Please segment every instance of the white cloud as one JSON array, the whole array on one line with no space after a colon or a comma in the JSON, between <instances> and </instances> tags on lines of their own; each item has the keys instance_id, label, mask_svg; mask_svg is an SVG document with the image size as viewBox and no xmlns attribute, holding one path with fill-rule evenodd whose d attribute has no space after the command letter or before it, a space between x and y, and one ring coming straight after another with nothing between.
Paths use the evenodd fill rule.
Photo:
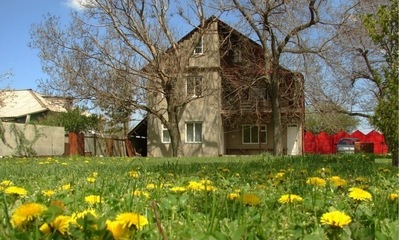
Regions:
<instances>
[{"instance_id":1,"label":"white cloud","mask_svg":"<svg viewBox=\"0 0 400 240\"><path fill-rule=\"evenodd\" d=\"M85 8L86 7L91 5L91 4L93 5L94 0L67 0L66 5L74 9L79 10L84 10Z\"/></svg>"}]
</instances>

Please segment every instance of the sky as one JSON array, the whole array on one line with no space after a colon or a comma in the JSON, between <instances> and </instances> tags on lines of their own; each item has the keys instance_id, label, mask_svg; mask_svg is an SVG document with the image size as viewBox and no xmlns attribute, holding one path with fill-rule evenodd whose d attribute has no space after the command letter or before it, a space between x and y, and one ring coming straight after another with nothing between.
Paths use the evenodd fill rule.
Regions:
<instances>
[{"instance_id":1,"label":"sky","mask_svg":"<svg viewBox=\"0 0 400 240\"><path fill-rule=\"evenodd\" d=\"M37 50L29 48L28 45L31 40L30 35L30 31L32 24L37 24L44 21L44 16L49 13L58 16L67 23L69 20L69 15L70 9L79 9L79 0L1 0L0 7L0 77L6 74L8 78L2 77L0 84L0 89L8 86L12 89L18 90L23 89L30 89L37 90L37 80L50 78L42 70L40 61Z\"/></svg>"}]
</instances>

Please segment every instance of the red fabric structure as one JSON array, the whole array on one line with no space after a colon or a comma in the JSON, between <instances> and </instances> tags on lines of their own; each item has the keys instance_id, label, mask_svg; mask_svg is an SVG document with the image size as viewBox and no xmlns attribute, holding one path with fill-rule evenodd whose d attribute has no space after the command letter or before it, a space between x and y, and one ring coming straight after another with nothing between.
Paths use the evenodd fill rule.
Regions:
<instances>
[{"instance_id":1,"label":"red fabric structure","mask_svg":"<svg viewBox=\"0 0 400 240\"><path fill-rule=\"evenodd\" d=\"M384 154L388 152L388 150L387 146L385 142L384 136L378 132L374 130L373 130L366 135L366 141L369 142L373 142L374 144L374 153L380 154Z\"/></svg>"},{"instance_id":2,"label":"red fabric structure","mask_svg":"<svg viewBox=\"0 0 400 240\"><path fill-rule=\"evenodd\" d=\"M321 132L315 137L316 149L316 153L321 154L327 154L332 153L332 142L331 138L325 131Z\"/></svg>"},{"instance_id":3,"label":"red fabric structure","mask_svg":"<svg viewBox=\"0 0 400 240\"><path fill-rule=\"evenodd\" d=\"M341 138L345 138L350 137L359 139L361 143L374 143L374 154L387 154L388 150L384 137L382 134L374 130L365 135L360 131L358 130L350 134L344 131L341 131L335 134L328 135L326 132L322 132L316 135L315 135L308 131L304 132L304 153L309 154L332 154L336 153L336 145Z\"/></svg>"},{"instance_id":4,"label":"red fabric structure","mask_svg":"<svg viewBox=\"0 0 400 240\"><path fill-rule=\"evenodd\" d=\"M314 147L316 146L315 139L315 135L310 132L306 131L304 134L304 153L314 153L316 152L316 148Z\"/></svg>"}]
</instances>

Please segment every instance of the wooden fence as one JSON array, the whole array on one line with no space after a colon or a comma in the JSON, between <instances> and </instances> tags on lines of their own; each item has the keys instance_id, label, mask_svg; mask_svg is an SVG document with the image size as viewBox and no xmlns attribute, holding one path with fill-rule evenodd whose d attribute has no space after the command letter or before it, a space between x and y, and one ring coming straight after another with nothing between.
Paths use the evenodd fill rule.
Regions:
<instances>
[{"instance_id":1,"label":"wooden fence","mask_svg":"<svg viewBox=\"0 0 400 240\"><path fill-rule=\"evenodd\" d=\"M384 137L382 134L374 130L366 134L362 133L362 132L358 130L350 134L343 131L330 135L325 132L322 132L316 135L310 132L306 131L304 135L304 153L309 154L329 154L336 153L336 146L341 138L358 138L361 143L366 143L373 144L373 154L387 154L388 150Z\"/></svg>"},{"instance_id":2,"label":"wooden fence","mask_svg":"<svg viewBox=\"0 0 400 240\"><path fill-rule=\"evenodd\" d=\"M64 155L96 156L133 156L137 155L133 147L131 142L126 138L119 138L115 136L109 135L86 134L78 133L70 133L66 136L65 147L65 151Z\"/></svg>"}]
</instances>

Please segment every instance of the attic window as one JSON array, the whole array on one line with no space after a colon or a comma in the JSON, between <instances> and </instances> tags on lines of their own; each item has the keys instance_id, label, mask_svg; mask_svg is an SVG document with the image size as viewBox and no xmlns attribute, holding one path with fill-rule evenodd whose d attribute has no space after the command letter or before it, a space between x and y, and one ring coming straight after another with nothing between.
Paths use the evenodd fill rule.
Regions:
<instances>
[{"instance_id":1,"label":"attic window","mask_svg":"<svg viewBox=\"0 0 400 240\"><path fill-rule=\"evenodd\" d=\"M194 50L194 54L203 54L203 49L204 51L203 46L203 37L202 35Z\"/></svg>"}]
</instances>

